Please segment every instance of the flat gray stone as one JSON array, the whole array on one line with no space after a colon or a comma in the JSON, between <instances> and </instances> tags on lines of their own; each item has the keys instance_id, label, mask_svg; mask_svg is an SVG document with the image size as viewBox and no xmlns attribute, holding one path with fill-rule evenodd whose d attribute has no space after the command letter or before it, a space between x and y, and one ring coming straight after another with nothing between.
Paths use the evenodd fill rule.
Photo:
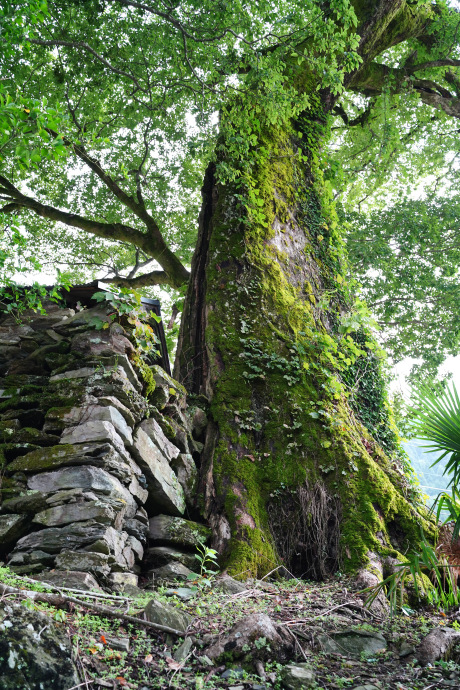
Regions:
<instances>
[{"instance_id":1,"label":"flat gray stone","mask_svg":"<svg viewBox=\"0 0 460 690\"><path fill-rule=\"evenodd\" d=\"M54 585L58 587L63 587L88 591L102 591L94 577L90 573L81 571L72 571L68 570L64 571L54 570L52 571L43 573L39 575L35 575L33 579L42 582Z\"/></svg>"},{"instance_id":2,"label":"flat gray stone","mask_svg":"<svg viewBox=\"0 0 460 690\"><path fill-rule=\"evenodd\" d=\"M133 453L147 480L149 495L147 505L151 504L173 515L182 515L185 510L185 498L183 490L178 481L176 476L170 467L165 457L143 430L140 428L135 432L134 439Z\"/></svg>"},{"instance_id":3,"label":"flat gray stone","mask_svg":"<svg viewBox=\"0 0 460 690\"><path fill-rule=\"evenodd\" d=\"M86 466L79 467L70 467L52 472L46 472L30 477L28 481L28 488L34 490L46 492L58 491L64 489L80 488L84 490L93 490L113 497L124 502L127 508L127 517L133 516L137 509L137 505L134 499L127 489L122 485L120 481L104 470L96 467Z\"/></svg>"},{"instance_id":4,"label":"flat gray stone","mask_svg":"<svg viewBox=\"0 0 460 690\"><path fill-rule=\"evenodd\" d=\"M144 610L145 618L149 621L175 629L184 632L186 631L192 620L190 616L177 608L167 604L165 604L155 599L151 599L148 603Z\"/></svg>"},{"instance_id":5,"label":"flat gray stone","mask_svg":"<svg viewBox=\"0 0 460 690\"><path fill-rule=\"evenodd\" d=\"M56 374L50 377L50 382L61 381L65 379L84 378L88 378L96 373L96 369L92 367L84 367L74 370L70 370L66 372L60 374Z\"/></svg>"},{"instance_id":6,"label":"flat gray stone","mask_svg":"<svg viewBox=\"0 0 460 690\"><path fill-rule=\"evenodd\" d=\"M216 579L213 584L213 589L229 595L240 593L246 590L247 586L243 583L236 580L229 576L224 576Z\"/></svg>"},{"instance_id":7,"label":"flat gray stone","mask_svg":"<svg viewBox=\"0 0 460 690\"><path fill-rule=\"evenodd\" d=\"M53 690L68 690L80 683L77 673L72 661L71 645L68 638L53 618L41 612L29 609L21 605L3 602L0 611L0 687L4 690L33 690L53 688Z\"/></svg>"},{"instance_id":8,"label":"flat gray stone","mask_svg":"<svg viewBox=\"0 0 460 690\"><path fill-rule=\"evenodd\" d=\"M252 613L237 622L230 630L219 637L206 651L209 658L217 661L224 658L242 659L250 653L260 660L285 660L292 655L293 645L292 638L282 627L277 625L270 617L263 613ZM260 638L265 638L265 645L259 648L255 646L254 641Z\"/></svg>"},{"instance_id":9,"label":"flat gray stone","mask_svg":"<svg viewBox=\"0 0 460 690\"><path fill-rule=\"evenodd\" d=\"M120 413L123 417L130 428L134 428L135 424L135 419L130 409L114 396L103 396L98 398L98 404L102 406L111 406L116 408Z\"/></svg>"},{"instance_id":10,"label":"flat gray stone","mask_svg":"<svg viewBox=\"0 0 460 690\"><path fill-rule=\"evenodd\" d=\"M81 570L92 574L101 577L107 576L110 572L109 558L108 555L99 553L75 551L64 551L57 556L55 561L57 569L64 570Z\"/></svg>"},{"instance_id":11,"label":"flat gray stone","mask_svg":"<svg viewBox=\"0 0 460 690\"><path fill-rule=\"evenodd\" d=\"M4 500L2 504L2 512L15 513L21 514L28 513L36 514L35 513L46 507L46 501L47 495L38 491L26 491L23 495L10 499Z\"/></svg>"},{"instance_id":12,"label":"flat gray stone","mask_svg":"<svg viewBox=\"0 0 460 690\"><path fill-rule=\"evenodd\" d=\"M107 442L112 444L123 456L126 452L123 440L112 423L108 421L89 421L81 423L77 426L68 428L63 431L60 442L62 444L82 444L90 442L97 442L102 443ZM130 443L132 443L132 438L130 433Z\"/></svg>"},{"instance_id":13,"label":"flat gray stone","mask_svg":"<svg viewBox=\"0 0 460 690\"><path fill-rule=\"evenodd\" d=\"M118 589L124 588L128 586L133 587L138 587L138 577L136 574L127 572L112 572L108 578L108 582L114 587Z\"/></svg>"},{"instance_id":14,"label":"flat gray stone","mask_svg":"<svg viewBox=\"0 0 460 690\"><path fill-rule=\"evenodd\" d=\"M92 550L108 554L114 553L114 557L121 557L124 546L123 534L127 538L126 533L121 533L109 526L98 525L91 522L78 522L59 528L53 527L36 531L26 535L17 542L14 553L21 551L31 552L37 550L42 551L46 554L55 554L65 549L71 551L97 545ZM61 569L77 570L84 569L72 566L67 566Z\"/></svg>"},{"instance_id":15,"label":"flat gray stone","mask_svg":"<svg viewBox=\"0 0 460 690\"><path fill-rule=\"evenodd\" d=\"M149 535L150 539L158 544L173 544L193 549L210 538L211 534L211 530L204 525L180 518L167 515L159 515L150 519L149 524Z\"/></svg>"},{"instance_id":16,"label":"flat gray stone","mask_svg":"<svg viewBox=\"0 0 460 690\"><path fill-rule=\"evenodd\" d=\"M103 421L110 422L126 444L132 445L132 431L119 409L113 405L88 404L83 406L73 408L62 416L62 422L67 427L75 426L86 422Z\"/></svg>"},{"instance_id":17,"label":"flat gray stone","mask_svg":"<svg viewBox=\"0 0 460 690\"><path fill-rule=\"evenodd\" d=\"M176 458L171 461L171 465L184 492L186 499L189 504L192 504L196 496L197 474L197 470L196 465L191 455L187 453L181 453Z\"/></svg>"},{"instance_id":18,"label":"flat gray stone","mask_svg":"<svg viewBox=\"0 0 460 690\"><path fill-rule=\"evenodd\" d=\"M282 669L281 676L283 687L287 690L308 690L316 687L315 674L311 667L306 663L300 663L298 664L289 664Z\"/></svg>"},{"instance_id":19,"label":"flat gray stone","mask_svg":"<svg viewBox=\"0 0 460 690\"><path fill-rule=\"evenodd\" d=\"M379 633L350 629L327 635L319 635L318 640L323 651L328 653L360 658L361 654L372 655L377 653L386 649L387 645L386 639Z\"/></svg>"},{"instance_id":20,"label":"flat gray stone","mask_svg":"<svg viewBox=\"0 0 460 690\"><path fill-rule=\"evenodd\" d=\"M191 651L193 646L193 642L191 638L186 638L180 646L176 650L173 655L173 659L178 662L184 661L189 655Z\"/></svg>"},{"instance_id":21,"label":"flat gray stone","mask_svg":"<svg viewBox=\"0 0 460 690\"><path fill-rule=\"evenodd\" d=\"M116 638L111 636L105 635L106 640L108 648L128 653L130 648L130 642L129 638Z\"/></svg>"},{"instance_id":22,"label":"flat gray stone","mask_svg":"<svg viewBox=\"0 0 460 690\"><path fill-rule=\"evenodd\" d=\"M177 458L181 451L172 443L167 439L160 426L154 418L149 418L141 423L140 427L157 446L170 464L175 458Z\"/></svg>"},{"instance_id":23,"label":"flat gray stone","mask_svg":"<svg viewBox=\"0 0 460 690\"><path fill-rule=\"evenodd\" d=\"M167 565L168 563L175 562L181 563L188 568L192 570L197 567L198 562L193 553L183 552L168 546L153 546L155 547L150 547L146 550L145 561L148 567L158 568Z\"/></svg>"},{"instance_id":24,"label":"flat gray stone","mask_svg":"<svg viewBox=\"0 0 460 690\"><path fill-rule=\"evenodd\" d=\"M182 564L177 562L173 562L165 565L159 568L154 569L148 572L156 578L154 579L171 581L172 580L180 580L184 581L188 580L188 576L192 574L192 571Z\"/></svg>"},{"instance_id":25,"label":"flat gray stone","mask_svg":"<svg viewBox=\"0 0 460 690\"><path fill-rule=\"evenodd\" d=\"M0 515L0 547L3 549L13 544L27 532L29 521L24 515L12 514L7 514L5 515Z\"/></svg>"},{"instance_id":26,"label":"flat gray stone","mask_svg":"<svg viewBox=\"0 0 460 690\"><path fill-rule=\"evenodd\" d=\"M115 522L116 514L112 506L103 503L99 501L94 501L90 502L85 502L61 505L42 511L34 516L33 521L35 523L50 527L83 521L94 520L99 523L106 524L111 524Z\"/></svg>"}]
</instances>

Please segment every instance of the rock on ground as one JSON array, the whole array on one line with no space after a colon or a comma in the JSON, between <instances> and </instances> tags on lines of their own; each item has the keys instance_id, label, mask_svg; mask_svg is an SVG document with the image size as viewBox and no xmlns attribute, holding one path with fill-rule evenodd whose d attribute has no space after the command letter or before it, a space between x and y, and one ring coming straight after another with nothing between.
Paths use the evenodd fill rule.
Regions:
<instances>
[{"instance_id":1,"label":"rock on ground","mask_svg":"<svg viewBox=\"0 0 460 690\"><path fill-rule=\"evenodd\" d=\"M291 664L284 667L281 675L284 689L288 690L306 690L316 687L315 678L315 674L309 665L305 663L300 663L295 665Z\"/></svg>"},{"instance_id":2,"label":"rock on ground","mask_svg":"<svg viewBox=\"0 0 460 690\"><path fill-rule=\"evenodd\" d=\"M28 609L18 604L3 604L0 610L0 687L4 690L42 690L50 688L54 690L67 690L80 683L71 656L71 648L66 632L55 623L51 618L40 612Z\"/></svg>"},{"instance_id":3,"label":"rock on ground","mask_svg":"<svg viewBox=\"0 0 460 690\"><path fill-rule=\"evenodd\" d=\"M242 619L228 632L223 635L206 650L206 655L211 659L218 659L225 654L235 659L243 657L247 654L255 656L259 659L271 659L286 660L291 652L293 643L292 638L282 627L276 625L266 614L256 613Z\"/></svg>"},{"instance_id":4,"label":"rock on ground","mask_svg":"<svg viewBox=\"0 0 460 690\"><path fill-rule=\"evenodd\" d=\"M460 632L449 628L438 628L431 631L422 641L415 651L415 656L421 665L425 666L428 664L432 664L436 661L444 657L449 655L455 643L460 642Z\"/></svg>"}]
</instances>

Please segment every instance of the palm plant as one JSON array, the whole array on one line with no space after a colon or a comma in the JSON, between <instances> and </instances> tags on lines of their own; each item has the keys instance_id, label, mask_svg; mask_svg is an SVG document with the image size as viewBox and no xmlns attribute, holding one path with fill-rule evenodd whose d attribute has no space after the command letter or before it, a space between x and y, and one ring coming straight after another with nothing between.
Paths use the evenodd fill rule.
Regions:
<instances>
[{"instance_id":1,"label":"palm plant","mask_svg":"<svg viewBox=\"0 0 460 690\"><path fill-rule=\"evenodd\" d=\"M415 395L416 415L412 427L415 437L428 442L424 447L430 452L440 454L431 466L431 468L449 455L443 474L452 476L449 483L450 492L442 492L437 497L432 510L435 510L438 523L443 511L448 513L442 524L454 522L452 540L457 539L460 533L460 398L453 382L451 387L440 392L424 388ZM408 577L413 580L416 595L420 597L419 582L423 589L423 581L419 578L422 573L429 574L433 588L425 592L430 603L442 608L460 604L460 599L456 575L447 559L428 544L422 531L420 551L409 554L404 561L400 563L394 573L370 589L367 604L373 602L381 591L385 591L389 599L391 614L395 610L398 600L402 606L404 588L404 584Z\"/></svg>"},{"instance_id":2,"label":"palm plant","mask_svg":"<svg viewBox=\"0 0 460 690\"><path fill-rule=\"evenodd\" d=\"M460 530L460 399L454 383L449 388L440 393L424 388L416 396L417 416L413 425L414 436L429 443L424 446L428 452L440 453L439 457L433 462L432 467L449 455L443 474L452 476L449 482L450 492L441 492L436 499L433 510L436 508L436 515L438 522L443 511L447 512L447 518L444 519L444 523L454 521L452 539L458 538Z\"/></svg>"}]
</instances>

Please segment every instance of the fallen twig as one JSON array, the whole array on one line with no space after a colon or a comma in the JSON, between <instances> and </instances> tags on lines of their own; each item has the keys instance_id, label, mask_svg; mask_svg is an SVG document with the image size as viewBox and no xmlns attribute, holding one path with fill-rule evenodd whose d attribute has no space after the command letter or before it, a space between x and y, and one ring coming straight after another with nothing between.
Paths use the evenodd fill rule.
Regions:
<instances>
[{"instance_id":1,"label":"fallen twig","mask_svg":"<svg viewBox=\"0 0 460 690\"><path fill-rule=\"evenodd\" d=\"M81 600L73 597L62 594L57 595L40 592L19 589L0 583L0 593L5 594L14 594L22 598L26 598L41 602L47 603L61 609L65 608L68 603L72 603L79 606L89 609L103 615L122 620L131 623L182 637L185 635L185 631L181 631L133 616L120 613L105 605L87 602Z\"/></svg>"}]
</instances>

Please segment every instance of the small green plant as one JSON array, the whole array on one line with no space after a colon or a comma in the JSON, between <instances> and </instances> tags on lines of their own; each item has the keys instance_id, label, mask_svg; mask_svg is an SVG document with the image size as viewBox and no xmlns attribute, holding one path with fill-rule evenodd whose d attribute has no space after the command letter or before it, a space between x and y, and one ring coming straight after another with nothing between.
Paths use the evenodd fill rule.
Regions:
<instances>
[{"instance_id":1,"label":"small green plant","mask_svg":"<svg viewBox=\"0 0 460 690\"><path fill-rule=\"evenodd\" d=\"M192 589L196 590L210 587L212 583L212 579L218 568L218 563L217 559L218 555L216 550L209 548L202 540L197 547L198 553L194 555L199 564L200 569L200 573L190 573L187 578L196 585Z\"/></svg>"},{"instance_id":2,"label":"small green plant","mask_svg":"<svg viewBox=\"0 0 460 690\"><path fill-rule=\"evenodd\" d=\"M119 293L113 293L109 291L99 291L93 294L93 298L98 302L107 302L113 307L113 311L109 312L106 320L96 316L90 321L90 325L99 330L108 328L112 322L122 317L126 318L129 324L133 326L132 337L137 348L146 353L158 353L156 349L159 342L157 337L152 328L148 323L148 320L161 321L161 317L157 316L153 311L147 313L142 306L142 298L139 292L125 288L120 288Z\"/></svg>"}]
</instances>

